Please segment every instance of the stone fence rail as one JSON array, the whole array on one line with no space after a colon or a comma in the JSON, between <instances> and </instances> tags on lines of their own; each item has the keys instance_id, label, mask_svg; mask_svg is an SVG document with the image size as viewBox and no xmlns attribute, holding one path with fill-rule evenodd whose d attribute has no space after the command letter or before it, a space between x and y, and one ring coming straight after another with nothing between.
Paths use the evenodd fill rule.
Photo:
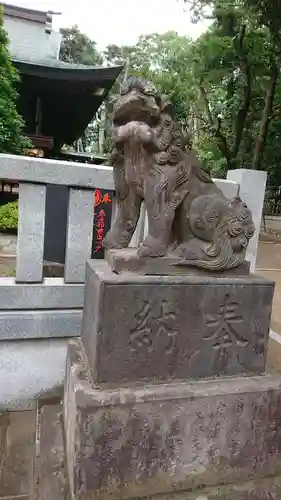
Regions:
<instances>
[{"instance_id":1,"label":"stone fence rail","mask_svg":"<svg viewBox=\"0 0 281 500\"><path fill-rule=\"evenodd\" d=\"M94 192L96 188L114 190L113 169L109 166L91 165L1 154L0 159L0 179L19 182L19 216L16 273L16 278L0 277L0 409L23 408L34 407L36 397L42 396L61 384L64 376L65 352L68 338L80 335L84 290L85 262L91 255L94 221ZM43 278L43 256L45 229L46 185L66 185L69 189L66 249L64 272L64 278ZM227 180L214 179L227 198L231 198L239 194L252 211L257 233L249 249L249 259L254 270L266 179L266 173L241 169L229 172ZM138 245L146 235L147 227L146 214L143 206L140 220L131 245Z\"/></svg>"}]
</instances>

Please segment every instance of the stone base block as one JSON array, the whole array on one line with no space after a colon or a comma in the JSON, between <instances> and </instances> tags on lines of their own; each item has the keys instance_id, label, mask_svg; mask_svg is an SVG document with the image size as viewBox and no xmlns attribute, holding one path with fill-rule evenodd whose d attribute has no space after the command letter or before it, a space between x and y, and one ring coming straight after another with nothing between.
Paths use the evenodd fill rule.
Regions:
<instances>
[{"instance_id":1,"label":"stone base block","mask_svg":"<svg viewBox=\"0 0 281 500\"><path fill-rule=\"evenodd\" d=\"M270 322L271 306L274 287L273 283L257 276L227 278L190 276L155 276L119 275L113 272L105 261L89 261L87 265L85 302L82 332L82 339L94 383L109 385L117 385L139 381L151 382L178 379L214 377L220 375L259 374L265 372L265 361Z\"/></svg>"},{"instance_id":2,"label":"stone base block","mask_svg":"<svg viewBox=\"0 0 281 500\"><path fill-rule=\"evenodd\" d=\"M175 493L169 494L169 500L274 500L279 500L281 497L281 477L269 478L262 480L249 481L249 482L240 484L232 485L218 486L210 488L206 488L198 489L193 492L187 491L189 492ZM166 495L158 495L155 497L150 497L150 500L168 500Z\"/></svg>"},{"instance_id":3,"label":"stone base block","mask_svg":"<svg viewBox=\"0 0 281 500\"><path fill-rule=\"evenodd\" d=\"M94 387L89 377L84 353L79 340L69 342L64 407L64 418L68 472L73 498L106 499L109 495L113 498L131 499L156 495L187 500L211 500L218 498L225 500L263 500L270 498L278 500L280 491L280 481L275 484L273 478L281 475L281 376L264 376L139 386L104 390ZM257 480L271 478L263 487L257 485Z\"/></svg>"},{"instance_id":4,"label":"stone base block","mask_svg":"<svg viewBox=\"0 0 281 500\"><path fill-rule=\"evenodd\" d=\"M240 484L198 489L193 492L183 492L179 494L175 493L169 494L169 500L274 500L279 500L281 497L281 477L276 478L270 478L263 480L258 480ZM155 497L150 497L150 500L168 500L166 495L158 495Z\"/></svg>"}]
</instances>

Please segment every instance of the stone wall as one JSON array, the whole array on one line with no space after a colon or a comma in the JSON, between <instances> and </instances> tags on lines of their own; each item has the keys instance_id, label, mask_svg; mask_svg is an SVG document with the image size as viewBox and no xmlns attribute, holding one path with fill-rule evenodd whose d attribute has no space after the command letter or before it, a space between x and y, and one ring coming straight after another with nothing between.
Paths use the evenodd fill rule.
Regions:
<instances>
[{"instance_id":1,"label":"stone wall","mask_svg":"<svg viewBox=\"0 0 281 500\"><path fill-rule=\"evenodd\" d=\"M58 59L61 40L61 36L60 33L53 31L49 34L45 32L45 25L22 19L14 18L10 18L4 15L4 26L9 38L9 48L12 58L28 61L34 61L49 58Z\"/></svg>"}]
</instances>

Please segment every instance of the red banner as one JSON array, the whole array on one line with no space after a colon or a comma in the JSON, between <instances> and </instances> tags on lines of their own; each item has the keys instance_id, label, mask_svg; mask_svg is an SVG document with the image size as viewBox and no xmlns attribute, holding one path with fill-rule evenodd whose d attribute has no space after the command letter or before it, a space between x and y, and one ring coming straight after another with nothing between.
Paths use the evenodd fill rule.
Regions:
<instances>
[{"instance_id":1,"label":"red banner","mask_svg":"<svg viewBox=\"0 0 281 500\"><path fill-rule=\"evenodd\" d=\"M94 216L94 229L93 234L92 257L93 259L100 258L100 259L104 258L104 250L102 246L102 242L105 235L110 228L111 224L112 208L112 200L113 192L100 189L95 189Z\"/></svg>"}]
</instances>

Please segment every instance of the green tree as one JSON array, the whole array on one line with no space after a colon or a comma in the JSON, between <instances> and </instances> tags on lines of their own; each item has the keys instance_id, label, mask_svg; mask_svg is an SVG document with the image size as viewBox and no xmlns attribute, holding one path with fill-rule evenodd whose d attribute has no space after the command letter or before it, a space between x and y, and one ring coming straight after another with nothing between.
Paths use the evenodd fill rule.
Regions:
<instances>
[{"instance_id":1,"label":"green tree","mask_svg":"<svg viewBox=\"0 0 281 500\"><path fill-rule=\"evenodd\" d=\"M206 110L200 115L204 131L203 136L212 138L225 161L225 167L230 168L243 165L254 168L269 168L266 164L266 143L273 115L274 101L278 84L280 61L280 37L274 17L277 13L272 12L264 1L246 0L186 0L196 19L207 15L212 21L211 27L195 44L196 57L195 68L201 101ZM277 12L279 2L273 2Z\"/></svg>"},{"instance_id":2,"label":"green tree","mask_svg":"<svg viewBox=\"0 0 281 500\"><path fill-rule=\"evenodd\" d=\"M3 19L2 10L0 7L0 153L6 153L19 154L23 152L25 148L29 147L30 143L23 133L24 123L17 111L16 105L17 95L16 87L19 80L18 74L12 64L8 50L8 41L6 33L3 26Z\"/></svg>"},{"instance_id":3,"label":"green tree","mask_svg":"<svg viewBox=\"0 0 281 500\"><path fill-rule=\"evenodd\" d=\"M63 61L77 64L92 65L101 65L103 61L102 57L96 47L96 42L92 41L87 35L81 33L77 25L75 25L70 28L62 28L60 31L62 36L62 40L60 52L60 59Z\"/></svg>"},{"instance_id":4,"label":"green tree","mask_svg":"<svg viewBox=\"0 0 281 500\"><path fill-rule=\"evenodd\" d=\"M281 147L281 84L280 79L277 84L276 92L273 107L270 124L263 156L263 164L268 172L269 178L270 183L274 185L281 185L281 171L280 167Z\"/></svg>"},{"instance_id":5,"label":"green tree","mask_svg":"<svg viewBox=\"0 0 281 500\"><path fill-rule=\"evenodd\" d=\"M191 49L192 45L189 39L176 33L171 31L161 35L156 33L140 36L136 45L119 47L115 45L108 46L105 55L105 59L110 62L117 63L123 62L125 65L123 73L120 76L121 80L127 74L134 76L141 76L153 82L161 92L166 93L170 96L175 109L176 117L184 127L188 126L190 94L191 88L189 84L191 77L192 56Z\"/></svg>"}]
</instances>

